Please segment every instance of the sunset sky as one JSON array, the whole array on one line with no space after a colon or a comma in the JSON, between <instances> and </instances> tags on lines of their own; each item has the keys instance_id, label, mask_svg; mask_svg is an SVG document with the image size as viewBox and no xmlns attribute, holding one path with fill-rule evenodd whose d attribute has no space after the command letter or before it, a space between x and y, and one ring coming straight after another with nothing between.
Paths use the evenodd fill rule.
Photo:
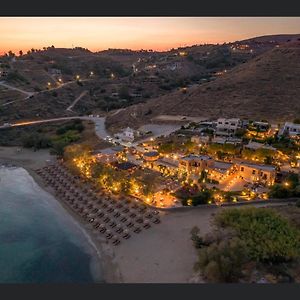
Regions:
<instances>
[{"instance_id":1,"label":"sunset sky","mask_svg":"<svg viewBox=\"0 0 300 300\"><path fill-rule=\"evenodd\" d=\"M46 46L64 47L68 48L79 46L87 48L93 51L111 48L148 49L159 50L166 50L174 47L204 43L220 43L234 41L261 35L291 33L300 33L300 17L193 17L0 17L0 54L11 50L17 53L20 49L24 51L33 48L39 49Z\"/></svg>"}]
</instances>

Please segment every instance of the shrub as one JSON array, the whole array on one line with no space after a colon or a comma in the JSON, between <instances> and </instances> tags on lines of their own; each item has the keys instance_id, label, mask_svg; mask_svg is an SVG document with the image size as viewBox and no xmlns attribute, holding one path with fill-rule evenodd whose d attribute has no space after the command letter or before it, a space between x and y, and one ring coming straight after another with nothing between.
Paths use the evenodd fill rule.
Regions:
<instances>
[{"instance_id":1,"label":"shrub","mask_svg":"<svg viewBox=\"0 0 300 300\"><path fill-rule=\"evenodd\" d=\"M245 245L243 241L235 237L235 238L227 240L213 242L212 244L207 247L204 247L199 250L198 257L198 261L195 266L196 269L200 269L203 275L208 281L213 282L233 282L237 281L242 276L241 269L242 271L242 266L247 260L245 253Z\"/></svg>"},{"instance_id":2,"label":"shrub","mask_svg":"<svg viewBox=\"0 0 300 300\"><path fill-rule=\"evenodd\" d=\"M196 249L202 248L204 246L208 246L208 245L203 238L199 236L200 231L198 227L196 226L194 226L191 230L190 232L191 236L191 240L192 240Z\"/></svg>"},{"instance_id":3,"label":"shrub","mask_svg":"<svg viewBox=\"0 0 300 300\"><path fill-rule=\"evenodd\" d=\"M269 191L269 196L272 198L287 198L291 196L291 194L290 190L283 186L279 184L276 184L272 186L270 192Z\"/></svg>"},{"instance_id":4,"label":"shrub","mask_svg":"<svg viewBox=\"0 0 300 300\"><path fill-rule=\"evenodd\" d=\"M223 227L229 227L235 230L239 238L245 242L246 248L246 254L252 259L256 261L267 262L282 262L291 260L300 257L300 234L298 230L290 225L287 220L286 220L270 209L261 209L252 207L254 208L238 209L230 209L223 211L217 215L215 220L217 225Z\"/></svg>"}]
</instances>

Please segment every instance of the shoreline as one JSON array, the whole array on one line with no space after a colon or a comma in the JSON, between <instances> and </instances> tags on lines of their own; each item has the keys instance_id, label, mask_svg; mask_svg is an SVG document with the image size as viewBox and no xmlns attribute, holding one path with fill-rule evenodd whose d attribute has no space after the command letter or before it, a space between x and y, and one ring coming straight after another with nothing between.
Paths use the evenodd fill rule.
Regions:
<instances>
[{"instance_id":1,"label":"shoreline","mask_svg":"<svg viewBox=\"0 0 300 300\"><path fill-rule=\"evenodd\" d=\"M25 149L18 151L17 147L0 147L0 164L2 163L24 168L42 189L50 194L56 199L57 203L63 207L65 211L84 232L87 236L88 241L93 243L100 255L99 260L103 282L108 283L200 283L195 276L193 267L197 259L197 253L190 238L190 231L196 225L201 231L201 235L205 235L213 230L213 219L215 214L224 209L232 207L214 206L185 207L169 210L164 210L162 225L155 226L139 235L127 240L116 247L103 241L95 233L92 226L84 221L63 201L56 196L54 190L51 186L46 185L43 180L34 170L44 167L48 163L51 158L50 153L43 150L35 152L31 150ZM283 200L273 202L247 203L259 207L269 207L281 205L287 205L289 201ZM245 205L237 205L237 207L242 207Z\"/></svg>"},{"instance_id":2,"label":"shoreline","mask_svg":"<svg viewBox=\"0 0 300 300\"><path fill-rule=\"evenodd\" d=\"M122 276L119 270L118 265L114 260L115 258L115 253L113 247L99 240L91 228L88 227L88 225L62 201L56 196L54 190L50 187L45 184L42 179L35 171L32 165L38 164L39 166L37 168L45 166L47 164L45 161L43 162L37 160L34 164L30 159L20 159L13 157L5 156L4 158L1 154L1 151L3 148L12 149L15 147L0 147L0 165L11 167L20 167L26 170L36 183L42 189L46 192L52 195L53 197L64 210L67 214L71 216L74 222L78 225L80 229L92 245L90 246L94 246L98 257L101 268L102 279L101 282L95 282L98 283L122 283L123 281Z\"/></svg>"}]
</instances>

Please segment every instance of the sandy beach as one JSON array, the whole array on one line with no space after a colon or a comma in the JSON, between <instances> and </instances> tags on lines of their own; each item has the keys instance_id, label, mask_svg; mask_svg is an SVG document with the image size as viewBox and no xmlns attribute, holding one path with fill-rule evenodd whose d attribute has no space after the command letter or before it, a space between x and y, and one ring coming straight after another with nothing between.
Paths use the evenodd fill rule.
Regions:
<instances>
[{"instance_id":1,"label":"sandy beach","mask_svg":"<svg viewBox=\"0 0 300 300\"><path fill-rule=\"evenodd\" d=\"M39 186L46 191L55 196L55 191L49 186L45 185L41 177L36 174L35 170L43 167L50 163L55 161L55 157L49 154L49 150L40 150L35 152L29 149L23 149L19 151L20 147L0 147L0 164L4 164L18 166L24 168L34 179ZM122 282L121 276L114 258L113 248L110 246L97 239L97 237L89 226L81 220L79 216L74 213L67 205L55 197L61 205L74 219L89 236L96 247L100 256L104 281L110 283Z\"/></svg>"},{"instance_id":2,"label":"sandy beach","mask_svg":"<svg viewBox=\"0 0 300 300\"><path fill-rule=\"evenodd\" d=\"M162 218L162 224L150 230L136 239L130 240L126 243L121 244L116 250L116 259L125 283L190 283L193 276L193 266L197 259L196 252L190 238L190 231L193 226L199 226L201 234L205 234L210 231L211 227L210 223L213 214L218 208L198 208L194 209L184 209L167 213Z\"/></svg>"},{"instance_id":3,"label":"sandy beach","mask_svg":"<svg viewBox=\"0 0 300 300\"><path fill-rule=\"evenodd\" d=\"M102 257L102 262L105 282L112 283L122 282L127 283L184 283L189 282L193 275L193 266L196 260L196 252L190 239L190 231L193 226L198 226L203 234L207 233L210 229L210 222L214 208L206 208L192 210L188 209L174 212L165 212L162 218L162 223L125 241L116 247L106 244L98 239L91 228L85 223L66 205L61 201L59 201L63 207L67 210L89 235L97 247ZM29 149L22 149L20 152L18 147L0 147L0 163L10 163L25 168L40 186L51 194L55 195L54 190L44 183L34 170L42 167L56 159L46 150L40 150L35 152Z\"/></svg>"},{"instance_id":4,"label":"sandy beach","mask_svg":"<svg viewBox=\"0 0 300 300\"><path fill-rule=\"evenodd\" d=\"M204 235L212 230L212 218L219 210L227 208L214 206L206 207L187 207L174 210L163 211L161 217L161 224L153 226L149 229L134 235L129 239L124 241L119 246L114 246L105 242L96 234L91 225L86 224L70 207L56 197L58 201L65 209L78 223L81 227L88 235L100 254L100 258L105 282L110 283L180 283L199 282L202 280L194 275L193 267L197 259L197 253L190 238L190 231L196 225L200 230L200 234ZM41 188L55 196L55 191L49 186L44 184L43 180L37 174L35 170L55 161L55 157L51 156L47 150L40 150L35 152L28 149L22 149L20 152L18 147L0 147L0 163L10 164L22 167L28 171ZM266 206L281 205L273 202L250 204L254 206Z\"/></svg>"},{"instance_id":5,"label":"sandy beach","mask_svg":"<svg viewBox=\"0 0 300 300\"><path fill-rule=\"evenodd\" d=\"M197 253L190 238L190 231L196 225L200 230L200 234L204 235L212 230L212 226L211 222L214 216L219 210L224 208L212 206L210 207L183 208L170 211L165 210L161 216L162 223L133 236L129 239L124 241L119 246L114 246L105 242L96 234L91 225L86 224L70 207L56 197L58 201L65 209L78 223L81 227L88 235L100 254L100 258L105 282L110 283L180 283L199 282L202 280L194 275L193 267L197 259ZM37 174L35 170L55 161L55 157L51 156L47 150L40 150L35 152L29 149L23 149L21 150L17 147L0 147L0 163L11 164L25 168L38 184L41 188L55 196L55 191L49 186L44 184L43 180ZM261 203L252 205L259 206L279 205L280 203Z\"/></svg>"}]
</instances>

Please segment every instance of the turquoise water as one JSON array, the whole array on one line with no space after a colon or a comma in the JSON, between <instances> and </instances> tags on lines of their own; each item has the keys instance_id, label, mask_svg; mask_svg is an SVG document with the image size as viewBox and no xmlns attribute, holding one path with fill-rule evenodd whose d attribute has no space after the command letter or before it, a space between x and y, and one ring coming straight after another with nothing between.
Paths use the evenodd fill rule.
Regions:
<instances>
[{"instance_id":1,"label":"turquoise water","mask_svg":"<svg viewBox=\"0 0 300 300\"><path fill-rule=\"evenodd\" d=\"M51 195L40 188L24 168L0 167L0 283L82 283L101 282L101 276L99 254L87 235L72 218Z\"/></svg>"}]
</instances>

